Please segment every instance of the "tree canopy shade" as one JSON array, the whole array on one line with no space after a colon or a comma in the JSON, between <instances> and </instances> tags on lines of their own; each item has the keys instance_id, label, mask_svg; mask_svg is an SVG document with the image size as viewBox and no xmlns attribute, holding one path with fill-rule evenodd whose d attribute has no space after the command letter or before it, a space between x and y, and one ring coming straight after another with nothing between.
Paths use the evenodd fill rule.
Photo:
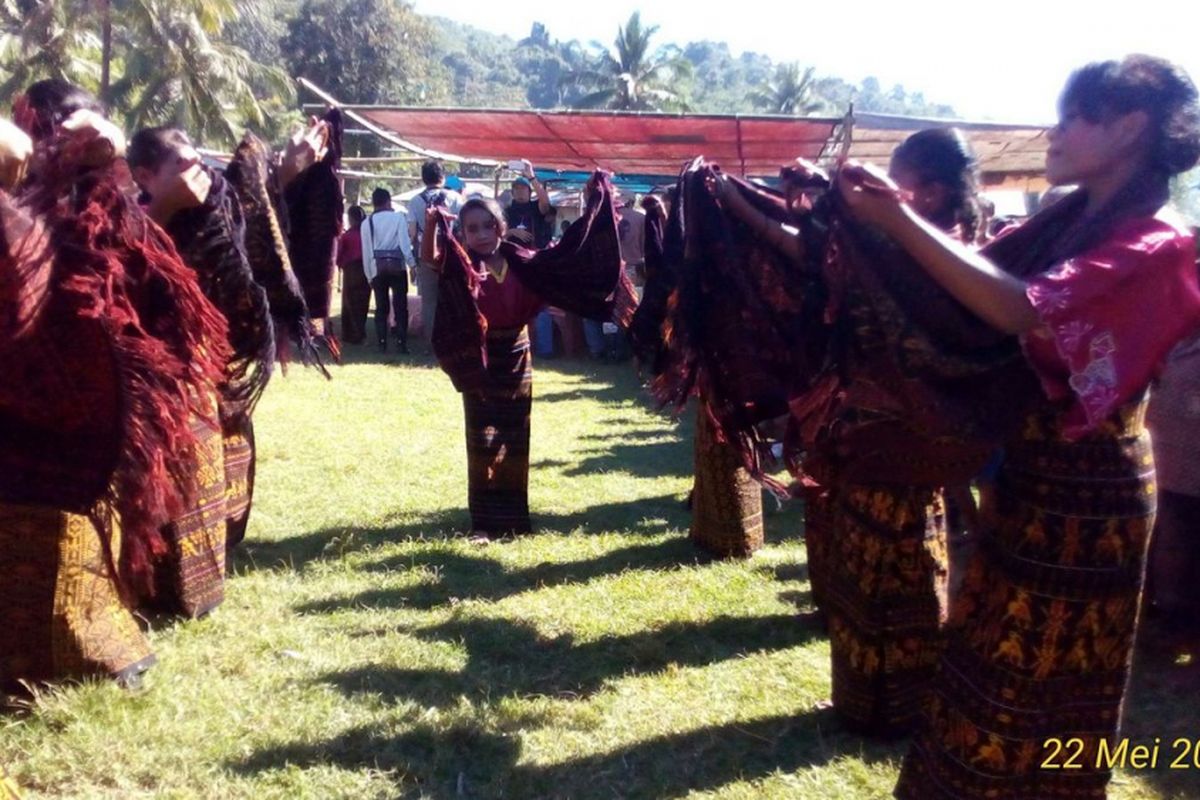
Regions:
<instances>
[{"instance_id":1,"label":"tree canopy shade","mask_svg":"<svg viewBox=\"0 0 1200 800\"><path fill-rule=\"evenodd\" d=\"M804 115L818 112L825 108L825 103L815 95L814 67L802 69L799 63L778 64L775 76L751 96L753 102L768 113L787 115Z\"/></svg>"},{"instance_id":2,"label":"tree canopy shade","mask_svg":"<svg viewBox=\"0 0 1200 800\"><path fill-rule=\"evenodd\" d=\"M659 29L657 25L643 26L638 12L634 12L624 26L620 26L612 49L593 42L598 52L595 60L575 71L568 79L591 92L573 102L574 107L583 109L598 108L632 111L677 110L687 107L674 83L690 72L690 65L677 51L667 48L652 49L651 40Z\"/></svg>"},{"instance_id":3,"label":"tree canopy shade","mask_svg":"<svg viewBox=\"0 0 1200 800\"><path fill-rule=\"evenodd\" d=\"M415 13L409 5L398 0L305 0L280 43L281 49L292 75L306 77L338 95L359 103L396 103L437 102L446 100L444 72L437 60L436 35L427 19Z\"/></svg>"},{"instance_id":4,"label":"tree canopy shade","mask_svg":"<svg viewBox=\"0 0 1200 800\"><path fill-rule=\"evenodd\" d=\"M202 140L234 141L241 135L240 126L248 124L260 129L265 125L265 114L256 92L256 85L268 87L271 96L291 94L290 80L283 70L258 64L245 50L216 38L226 21L237 13L229 0L122 0L125 44L123 77L112 85L109 98L125 111L130 127L137 128L152 124L175 124Z\"/></svg>"}]
</instances>

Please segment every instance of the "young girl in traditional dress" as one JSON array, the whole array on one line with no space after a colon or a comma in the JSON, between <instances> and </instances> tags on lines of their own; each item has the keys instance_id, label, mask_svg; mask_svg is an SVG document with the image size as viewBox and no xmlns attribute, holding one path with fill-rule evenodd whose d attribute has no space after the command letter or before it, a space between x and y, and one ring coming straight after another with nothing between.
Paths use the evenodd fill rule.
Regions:
<instances>
[{"instance_id":1,"label":"young girl in traditional dress","mask_svg":"<svg viewBox=\"0 0 1200 800\"><path fill-rule=\"evenodd\" d=\"M433 337L435 354L463 396L468 462L468 496L473 532L491 537L531 531L528 503L530 415L532 404L532 364L527 325L547 303L590 318L610 319L615 292L632 295L622 269L612 197L607 178L596 175L587 187L587 209L558 244L538 253L506 238L506 225L500 207L492 200L474 199L464 204L458 215L463 247L449 236L449 218L433 208L423 258L442 269Z\"/></svg>"}]
</instances>

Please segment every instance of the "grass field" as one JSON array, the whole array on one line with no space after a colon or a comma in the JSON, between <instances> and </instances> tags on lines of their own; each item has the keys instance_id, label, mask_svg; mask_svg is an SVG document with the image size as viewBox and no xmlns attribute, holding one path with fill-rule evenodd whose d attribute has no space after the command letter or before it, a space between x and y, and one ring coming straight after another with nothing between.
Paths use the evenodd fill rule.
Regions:
<instances>
[{"instance_id":1,"label":"grass field","mask_svg":"<svg viewBox=\"0 0 1200 800\"><path fill-rule=\"evenodd\" d=\"M485 545L468 542L461 404L448 381L427 359L383 357L353 347L331 383L298 368L274 381L258 412L259 480L248 545L238 553L225 604L207 620L156 627L151 634L160 661L137 694L101 682L44 693L22 711L0 717L0 758L31 798L872 798L889 796L904 746L875 744L844 733L822 702L829 694L827 639L810 618L800 508L767 506L768 547L750 561L726 564L702 559L686 540L688 517L681 503L690 483L690 426L652 413L629 367L558 361L538 364L535 380L530 497L538 535ZM1139 654L1126 734L1138 740L1200 738L1196 665ZM1173 771L1120 772L1109 795L1118 799L1200 797L1200 769Z\"/></svg>"}]
</instances>

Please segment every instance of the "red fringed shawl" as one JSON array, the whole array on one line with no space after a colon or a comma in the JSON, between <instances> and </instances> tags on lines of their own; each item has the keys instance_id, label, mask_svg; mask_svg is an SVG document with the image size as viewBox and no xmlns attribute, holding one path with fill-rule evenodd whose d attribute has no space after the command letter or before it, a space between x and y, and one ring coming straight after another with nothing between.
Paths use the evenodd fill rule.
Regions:
<instances>
[{"instance_id":1,"label":"red fringed shawl","mask_svg":"<svg viewBox=\"0 0 1200 800\"><path fill-rule=\"evenodd\" d=\"M151 559L166 550L159 528L186 507L180 492L191 466L190 416L204 412L204 400L216 393L228 357L227 330L222 316L202 294L191 271L182 263L169 238L138 209L123 162L81 174L60 142L41 143L29 180L14 204L4 202L6 236L25 225L17 208L48 231L53 250L28 245L37 239L6 240L0 306L8 323L0 332L0 469L0 500L47 505L93 515L103 532L114 514L121 521L122 543L118 573L126 589L135 583L146 589ZM52 257L48 280L39 291L47 257Z\"/></svg>"},{"instance_id":2,"label":"red fringed shawl","mask_svg":"<svg viewBox=\"0 0 1200 800\"><path fill-rule=\"evenodd\" d=\"M528 250L509 241L502 242L501 249L513 276L546 303L586 317L628 325L636 306L636 296L623 268L610 182L606 174L596 172L591 182L583 215L570 226L559 243L541 251ZM435 235L426 238L422 257L441 266L439 297L432 342L439 363L460 392L477 391L486 379L486 343L487 323L476 302L482 277L461 244L450 235L449 217L438 209L431 209L428 227Z\"/></svg>"},{"instance_id":3,"label":"red fringed shawl","mask_svg":"<svg viewBox=\"0 0 1200 800\"><path fill-rule=\"evenodd\" d=\"M646 278L642 298L630 324L628 334L632 350L642 370L652 376L660 375L665 366L665 345L662 338L662 327L666 317L669 298L676 285L676 277L671 268L672 260L665 254L669 245L677 253L671 257L678 261L678 252L682 245L682 231L680 227L680 216L674 209L669 221L660 204L647 209L643 246Z\"/></svg>"},{"instance_id":4,"label":"red fringed shawl","mask_svg":"<svg viewBox=\"0 0 1200 800\"><path fill-rule=\"evenodd\" d=\"M826 365L829 332L823 316L827 296L817 266L791 262L718 205L704 184L713 169L699 159L683 171L667 229L665 246L666 268L648 275L646 296L670 292L662 328L661 372L651 385L660 402L681 408L694 393L705 398L720 440L735 444L751 474L778 490L783 488L765 477L761 457L764 442L755 425L788 412L788 400L812 389ZM783 196L731 179L747 201L768 217L783 222L791 219ZM673 288L658 284L674 280Z\"/></svg>"}]
</instances>

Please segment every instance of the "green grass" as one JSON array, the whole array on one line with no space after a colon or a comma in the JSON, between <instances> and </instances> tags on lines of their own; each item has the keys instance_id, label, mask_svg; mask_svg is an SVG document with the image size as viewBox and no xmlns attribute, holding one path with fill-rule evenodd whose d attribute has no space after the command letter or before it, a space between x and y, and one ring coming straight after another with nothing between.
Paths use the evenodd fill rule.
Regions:
<instances>
[{"instance_id":1,"label":"green grass","mask_svg":"<svg viewBox=\"0 0 1200 800\"><path fill-rule=\"evenodd\" d=\"M530 500L539 534L511 542L482 545L468 542L461 404L448 381L429 361L386 359L354 347L331 383L299 368L274 381L258 412L259 484L247 546L239 553L225 604L206 620L157 628L151 635L160 660L138 694L97 682L42 694L25 713L0 716L0 758L31 797L202 798L848 798L888 796L904 747L874 743L844 733L821 701L829 695L827 639L809 620L799 508L768 509L768 546L752 560L728 564L702 559L685 539L688 517L680 502L690 485L690 428L649 411L629 367L546 361L536 368ZM1145 658L1135 678L1128 733L1133 737L1199 736L1194 669ZM1110 796L1121 799L1200 796L1195 772L1121 773Z\"/></svg>"}]
</instances>

